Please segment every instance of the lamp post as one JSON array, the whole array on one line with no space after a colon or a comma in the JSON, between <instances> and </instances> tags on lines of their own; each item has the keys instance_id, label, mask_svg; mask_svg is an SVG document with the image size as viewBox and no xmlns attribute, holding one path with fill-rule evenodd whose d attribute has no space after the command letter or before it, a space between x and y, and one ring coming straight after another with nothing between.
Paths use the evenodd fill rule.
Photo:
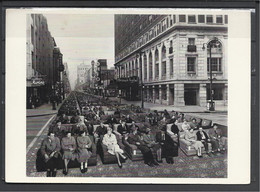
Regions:
<instances>
[{"instance_id":1,"label":"lamp post","mask_svg":"<svg viewBox=\"0 0 260 192\"><path fill-rule=\"evenodd\" d=\"M210 80L210 96L209 111L215 111L215 108L213 100L213 95L212 86L213 82L211 81L213 81L212 74L212 49L213 45L215 47L219 46L220 43L217 37L214 37L210 42L206 43L204 43L202 49L205 50L205 45L207 45L207 51L209 48L209 57L210 55L209 64Z\"/></svg>"}]
</instances>

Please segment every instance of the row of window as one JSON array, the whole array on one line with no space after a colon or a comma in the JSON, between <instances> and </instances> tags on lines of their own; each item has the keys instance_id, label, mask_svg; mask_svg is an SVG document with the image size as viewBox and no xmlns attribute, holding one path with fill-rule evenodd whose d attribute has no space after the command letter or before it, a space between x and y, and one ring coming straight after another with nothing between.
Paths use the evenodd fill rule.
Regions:
<instances>
[{"instance_id":1,"label":"row of window","mask_svg":"<svg viewBox=\"0 0 260 192\"><path fill-rule=\"evenodd\" d=\"M134 42L118 56L117 55L116 60L118 60L122 58L135 50L145 44L149 41L157 36L175 23L176 23L176 15L168 15L151 29L139 38ZM188 23L196 23L198 20L198 23L205 23L205 19L207 24L214 24L212 23L219 24L223 24L223 15L216 15L215 18L216 18L214 23L214 16L212 15L178 15L179 17L179 22L182 23L186 23L186 16L188 19ZM224 17L224 23L227 24L228 22L228 18L226 14Z\"/></svg>"},{"instance_id":2,"label":"row of window","mask_svg":"<svg viewBox=\"0 0 260 192\"><path fill-rule=\"evenodd\" d=\"M222 58L211 58L207 58L207 70L209 73L211 65L211 68L212 72L222 72ZM196 73L197 59L196 57L187 57L187 72L190 73ZM152 65L149 65L149 80L152 79L153 73L154 72L155 74L155 76L156 80L159 76L159 63L157 63L156 62L154 71L152 70ZM125 70L126 69L122 68L123 74L119 75L122 76L126 76L137 75L137 69L130 70L125 72ZM161 63L162 79L166 78L167 69L166 65L166 61L165 61ZM173 58L169 59L170 75L172 78L174 71L174 67ZM144 79L147 80L147 65L144 65ZM211 64L210 66L210 62L211 60Z\"/></svg>"}]
</instances>

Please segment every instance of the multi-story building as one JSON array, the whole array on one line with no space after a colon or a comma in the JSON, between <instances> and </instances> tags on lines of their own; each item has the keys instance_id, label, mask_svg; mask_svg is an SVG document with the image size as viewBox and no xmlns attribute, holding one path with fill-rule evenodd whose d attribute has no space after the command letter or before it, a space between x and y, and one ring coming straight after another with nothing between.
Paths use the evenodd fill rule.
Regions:
<instances>
[{"instance_id":1,"label":"multi-story building","mask_svg":"<svg viewBox=\"0 0 260 192\"><path fill-rule=\"evenodd\" d=\"M77 66L77 85L81 85L85 83L86 83L87 77L87 71L91 68L90 66L83 63L81 63L81 64Z\"/></svg>"},{"instance_id":2,"label":"multi-story building","mask_svg":"<svg viewBox=\"0 0 260 192\"><path fill-rule=\"evenodd\" d=\"M54 85L58 82L59 72L57 64L58 64L55 59L55 49L57 49L55 41L48 29L47 19L41 14L32 14L27 16L27 37L26 41L27 53L27 77L26 75L27 83L27 107L32 107L32 103L34 105L38 105L44 102L48 102L51 93Z\"/></svg>"},{"instance_id":3,"label":"multi-story building","mask_svg":"<svg viewBox=\"0 0 260 192\"><path fill-rule=\"evenodd\" d=\"M64 71L62 73L62 77L63 89L64 97L67 97L70 92L71 92L71 88L69 78L69 71L67 63L64 63Z\"/></svg>"},{"instance_id":4,"label":"multi-story building","mask_svg":"<svg viewBox=\"0 0 260 192\"><path fill-rule=\"evenodd\" d=\"M227 91L228 59L227 61L228 16L220 14L190 14L168 15L115 15L115 62L116 76L123 94L126 98L131 99L137 96L139 99L141 94L140 87L143 83L143 92L145 100L149 102L178 106L191 105L195 105L206 106L207 101L210 100L210 71L212 71L213 82L212 87L213 98L217 105L227 105ZM215 36L218 42L212 47L208 46L211 42L215 41ZM136 80L139 81L139 92L136 88Z\"/></svg>"}]
</instances>

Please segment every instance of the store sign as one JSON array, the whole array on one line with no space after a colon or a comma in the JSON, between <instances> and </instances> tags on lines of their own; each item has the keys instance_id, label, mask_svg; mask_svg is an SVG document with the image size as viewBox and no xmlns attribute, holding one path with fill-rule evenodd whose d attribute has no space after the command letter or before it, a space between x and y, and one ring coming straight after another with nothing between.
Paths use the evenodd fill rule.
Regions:
<instances>
[{"instance_id":1,"label":"store sign","mask_svg":"<svg viewBox=\"0 0 260 192\"><path fill-rule=\"evenodd\" d=\"M33 86L34 85L40 86L45 85L45 81L44 80L40 78L35 78L37 79L32 79L31 81Z\"/></svg>"}]
</instances>

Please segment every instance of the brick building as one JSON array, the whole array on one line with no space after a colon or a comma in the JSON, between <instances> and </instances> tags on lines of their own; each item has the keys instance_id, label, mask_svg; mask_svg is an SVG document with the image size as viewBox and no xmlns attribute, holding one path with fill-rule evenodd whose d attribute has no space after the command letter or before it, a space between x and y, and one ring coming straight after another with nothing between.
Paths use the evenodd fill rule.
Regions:
<instances>
[{"instance_id":1,"label":"brick building","mask_svg":"<svg viewBox=\"0 0 260 192\"><path fill-rule=\"evenodd\" d=\"M219 14L192 14L170 15L115 15L115 67L117 80L127 82L122 90L122 94L127 98L131 100L135 97L140 98L140 86L142 81L144 90L144 101L177 106L192 105L206 106L207 102L210 98L209 84L210 70L210 51L211 49L211 65L213 81L213 98L217 105L227 105L227 77L228 71L227 48L228 16ZM216 37L218 40L218 44L210 49L209 44ZM135 79L139 82L139 88L137 92L134 84L128 84ZM205 48L203 51L203 44Z\"/></svg>"},{"instance_id":2,"label":"brick building","mask_svg":"<svg viewBox=\"0 0 260 192\"><path fill-rule=\"evenodd\" d=\"M32 102L34 106L36 106L49 101L49 97L60 78L59 65L62 64L62 55L57 47L54 39L48 29L47 19L41 14L27 14L27 37L26 41L27 65L27 73L26 77L27 83L27 108L32 108Z\"/></svg>"}]
</instances>

